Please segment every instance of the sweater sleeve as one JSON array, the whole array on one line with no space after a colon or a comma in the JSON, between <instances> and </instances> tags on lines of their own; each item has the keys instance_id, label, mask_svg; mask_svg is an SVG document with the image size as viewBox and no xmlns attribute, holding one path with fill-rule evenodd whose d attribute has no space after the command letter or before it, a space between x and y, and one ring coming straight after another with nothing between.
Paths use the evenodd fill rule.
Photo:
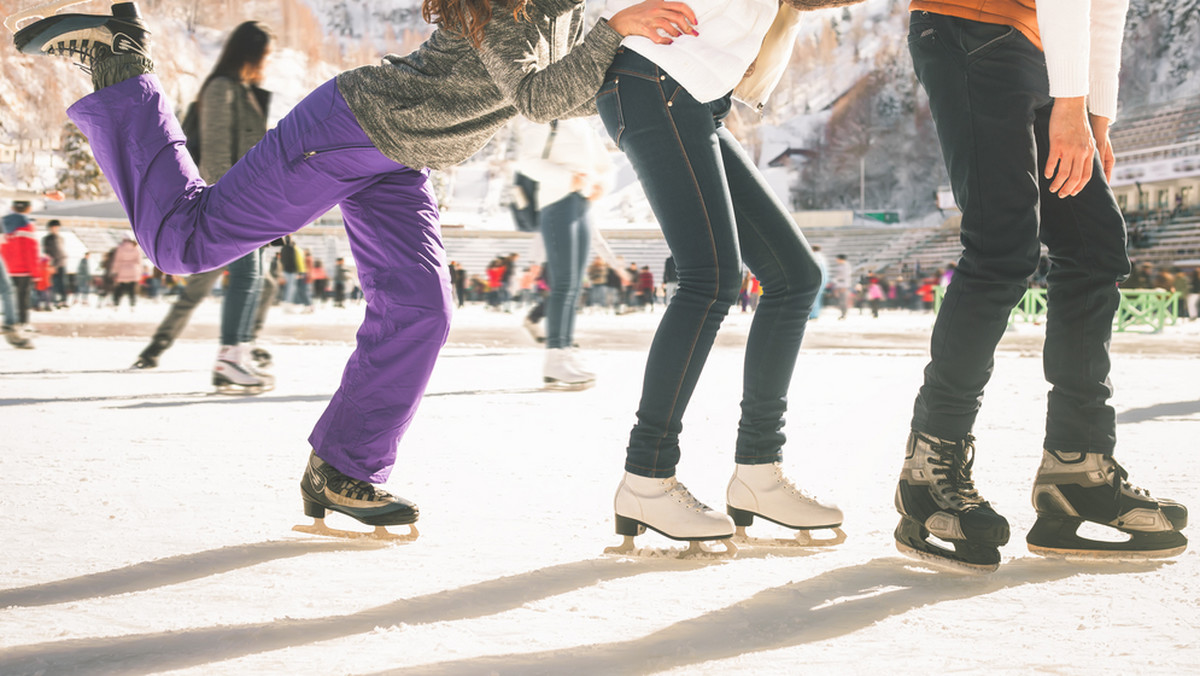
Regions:
<instances>
[{"instance_id":1,"label":"sweater sleeve","mask_svg":"<svg viewBox=\"0 0 1200 676\"><path fill-rule=\"evenodd\" d=\"M541 69L537 68L537 48L540 37L536 26L529 22L513 20L510 16L497 16L488 27L479 51L481 61L499 90L516 108L519 113L536 122L545 122L562 117L589 105L598 89L622 39L620 35L604 21L598 22L579 44L559 60Z\"/></svg>"},{"instance_id":2,"label":"sweater sleeve","mask_svg":"<svg viewBox=\"0 0 1200 676\"><path fill-rule=\"evenodd\" d=\"M1127 12L1129 4L1128 0L1095 0L1091 18L1091 68L1088 105L1093 113L1112 120L1116 119L1118 95L1118 77L1121 61L1121 51Z\"/></svg>"},{"instance_id":3,"label":"sweater sleeve","mask_svg":"<svg viewBox=\"0 0 1200 676\"><path fill-rule=\"evenodd\" d=\"M1058 98L1088 96L1089 111L1110 119L1115 119L1121 44L1128 0L1056 0L1037 4L1039 31L1045 53L1051 96Z\"/></svg>"},{"instance_id":4,"label":"sweater sleeve","mask_svg":"<svg viewBox=\"0 0 1200 676\"><path fill-rule=\"evenodd\" d=\"M217 180L232 167L237 158L233 156L233 120L234 98L237 91L236 85L230 79L218 77L211 80L203 90L200 101L200 172L205 181L211 183Z\"/></svg>"}]
</instances>

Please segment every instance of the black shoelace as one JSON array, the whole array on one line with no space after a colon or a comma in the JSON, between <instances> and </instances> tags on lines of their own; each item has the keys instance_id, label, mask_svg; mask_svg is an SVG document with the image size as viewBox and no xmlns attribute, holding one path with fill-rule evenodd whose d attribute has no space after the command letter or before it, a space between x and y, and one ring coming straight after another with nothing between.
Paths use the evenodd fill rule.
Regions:
<instances>
[{"instance_id":1,"label":"black shoelace","mask_svg":"<svg viewBox=\"0 0 1200 676\"><path fill-rule=\"evenodd\" d=\"M975 454L974 437L968 434L961 443L945 444L932 443L931 448L938 456L930 461L937 466L930 471L939 478L936 482L943 496L955 503L959 509L965 509L983 504L987 502L977 493L971 473Z\"/></svg>"},{"instance_id":2,"label":"black shoelace","mask_svg":"<svg viewBox=\"0 0 1200 676\"><path fill-rule=\"evenodd\" d=\"M105 45L93 43L86 39L79 41L74 40L66 41L60 41L55 45L46 50L46 54L62 56L75 59L79 68L90 74L97 58L96 52Z\"/></svg>"}]
</instances>

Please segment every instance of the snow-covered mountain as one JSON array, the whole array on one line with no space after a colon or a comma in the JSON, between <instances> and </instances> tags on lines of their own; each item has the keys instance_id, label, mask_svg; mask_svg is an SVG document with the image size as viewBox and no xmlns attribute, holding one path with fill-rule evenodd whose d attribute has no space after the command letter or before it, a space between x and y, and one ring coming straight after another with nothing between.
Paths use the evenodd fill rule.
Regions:
<instances>
[{"instance_id":1,"label":"snow-covered mountain","mask_svg":"<svg viewBox=\"0 0 1200 676\"><path fill-rule=\"evenodd\" d=\"M906 44L907 0L869 0L857 6L809 13L790 66L762 116L740 106L728 123L764 166L772 162L783 167L772 180L792 184L784 187L795 208L899 211L914 217L933 208L931 194L946 179L921 90L912 74ZM416 0L142 0L141 6L154 31L156 61L160 76L180 105L190 99L216 56L223 35L241 20L259 19L275 27L282 48L274 56L267 84L277 92L273 113L277 118L317 84L344 68L376 62L382 53L412 50L429 33ZM39 189L56 180L54 153L66 125L65 108L89 89L87 77L58 60L22 56L10 48L0 50L0 183ZM1200 93L1200 0L1131 0L1124 55L1121 102L1125 108ZM489 163L506 155L503 135L475 161ZM27 0L0 0L0 11L7 13L27 4ZM500 191L486 190L492 201Z\"/></svg>"}]
</instances>

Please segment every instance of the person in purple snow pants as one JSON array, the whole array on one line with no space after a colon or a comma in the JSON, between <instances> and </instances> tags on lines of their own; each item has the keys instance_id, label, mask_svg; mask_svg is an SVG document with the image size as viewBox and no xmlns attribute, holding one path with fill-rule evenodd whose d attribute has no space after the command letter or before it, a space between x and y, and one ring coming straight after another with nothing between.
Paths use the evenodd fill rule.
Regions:
<instances>
[{"instance_id":1,"label":"person in purple snow pants","mask_svg":"<svg viewBox=\"0 0 1200 676\"><path fill-rule=\"evenodd\" d=\"M96 91L71 106L69 116L87 136L95 156L131 220L136 239L156 266L173 275L219 268L303 226L339 204L368 307L339 387L308 438L312 449L301 483L304 508L321 533L326 510L337 511L373 526L412 524L419 518L416 505L375 486L387 480L396 460L398 442L412 421L450 324L451 294L436 201L428 174L468 159L517 113L537 121L595 114L594 96L623 37L634 33L665 43L684 33L694 34L695 16L685 3L647 0L583 31L583 0L423 0L422 15L438 27L421 47L407 56L388 55L381 64L346 71L314 90L214 184L204 183L186 149L185 138L152 67L149 31L133 2L114 3L111 16L58 13L19 27L13 38L20 51L69 57L90 71ZM38 16L36 8L9 21Z\"/></svg>"}]
</instances>

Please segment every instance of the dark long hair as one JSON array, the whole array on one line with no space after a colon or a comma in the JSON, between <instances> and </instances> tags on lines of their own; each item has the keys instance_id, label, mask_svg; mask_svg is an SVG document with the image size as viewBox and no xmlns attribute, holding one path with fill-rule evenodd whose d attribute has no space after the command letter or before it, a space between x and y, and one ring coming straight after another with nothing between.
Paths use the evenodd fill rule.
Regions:
<instances>
[{"instance_id":1,"label":"dark long hair","mask_svg":"<svg viewBox=\"0 0 1200 676\"><path fill-rule=\"evenodd\" d=\"M243 75L247 67L260 71L270 50L274 35L266 24L256 21L247 21L236 27L227 39L217 62L204 84L216 77L225 77L244 84Z\"/></svg>"},{"instance_id":2,"label":"dark long hair","mask_svg":"<svg viewBox=\"0 0 1200 676\"><path fill-rule=\"evenodd\" d=\"M422 16L425 21L434 24L470 41L476 48L482 43L484 29L493 17L493 5L505 11L511 11L515 19L519 19L525 13L528 0L422 0Z\"/></svg>"}]
</instances>

